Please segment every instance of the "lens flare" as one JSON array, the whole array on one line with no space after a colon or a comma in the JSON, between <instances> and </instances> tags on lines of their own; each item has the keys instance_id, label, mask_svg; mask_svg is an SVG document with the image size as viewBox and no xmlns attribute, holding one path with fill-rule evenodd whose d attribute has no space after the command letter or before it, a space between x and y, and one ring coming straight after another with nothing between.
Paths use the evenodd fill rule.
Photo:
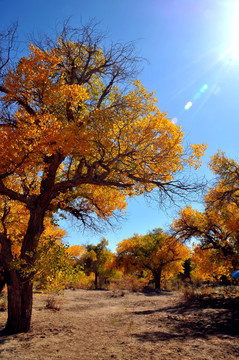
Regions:
<instances>
[{"instance_id":1,"label":"lens flare","mask_svg":"<svg viewBox=\"0 0 239 360\"><path fill-rule=\"evenodd\" d=\"M188 110L190 107L191 109L192 103L190 100L189 103L188 101L184 108L186 110Z\"/></svg>"},{"instance_id":2,"label":"lens flare","mask_svg":"<svg viewBox=\"0 0 239 360\"><path fill-rule=\"evenodd\" d=\"M200 92L203 93L208 89L208 85L206 84L205 84L200 88Z\"/></svg>"}]
</instances>

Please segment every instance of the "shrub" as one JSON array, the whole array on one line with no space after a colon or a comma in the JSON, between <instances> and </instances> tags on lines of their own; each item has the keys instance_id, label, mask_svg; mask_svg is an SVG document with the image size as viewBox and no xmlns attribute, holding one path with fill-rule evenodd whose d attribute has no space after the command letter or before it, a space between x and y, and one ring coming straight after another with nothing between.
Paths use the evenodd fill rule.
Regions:
<instances>
[{"instance_id":1,"label":"shrub","mask_svg":"<svg viewBox=\"0 0 239 360\"><path fill-rule=\"evenodd\" d=\"M88 290L93 289L95 288L94 281L94 273L89 273L91 274L87 275L83 272L82 272L80 277L79 278L77 282L75 282L74 287L76 289L83 289Z\"/></svg>"},{"instance_id":2,"label":"shrub","mask_svg":"<svg viewBox=\"0 0 239 360\"><path fill-rule=\"evenodd\" d=\"M198 294L196 293L194 289L189 288L185 288L183 292L183 298L185 301L185 302L189 304L193 302L198 298Z\"/></svg>"},{"instance_id":3,"label":"shrub","mask_svg":"<svg viewBox=\"0 0 239 360\"><path fill-rule=\"evenodd\" d=\"M121 278L117 280L112 281L110 285L110 289L114 291L119 290L126 290L132 292L134 292L143 291L143 290L148 284L148 279L144 278L139 278L133 275L126 275Z\"/></svg>"},{"instance_id":4,"label":"shrub","mask_svg":"<svg viewBox=\"0 0 239 360\"><path fill-rule=\"evenodd\" d=\"M61 310L60 309L61 302L60 301L57 297L53 295L49 295L46 301L46 308L50 310L57 311Z\"/></svg>"}]
</instances>

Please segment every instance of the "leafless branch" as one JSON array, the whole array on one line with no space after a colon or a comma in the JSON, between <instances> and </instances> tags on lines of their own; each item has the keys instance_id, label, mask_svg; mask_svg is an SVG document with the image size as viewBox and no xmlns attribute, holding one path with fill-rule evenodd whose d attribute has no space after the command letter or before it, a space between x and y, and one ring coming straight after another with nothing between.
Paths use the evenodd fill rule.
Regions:
<instances>
[{"instance_id":1,"label":"leafless branch","mask_svg":"<svg viewBox=\"0 0 239 360\"><path fill-rule=\"evenodd\" d=\"M1 33L0 34L0 78L1 76L2 78L4 69L8 67L6 66L10 63L11 57L11 55L13 51L15 46L16 34L18 25L16 21L10 25L6 30Z\"/></svg>"}]
</instances>

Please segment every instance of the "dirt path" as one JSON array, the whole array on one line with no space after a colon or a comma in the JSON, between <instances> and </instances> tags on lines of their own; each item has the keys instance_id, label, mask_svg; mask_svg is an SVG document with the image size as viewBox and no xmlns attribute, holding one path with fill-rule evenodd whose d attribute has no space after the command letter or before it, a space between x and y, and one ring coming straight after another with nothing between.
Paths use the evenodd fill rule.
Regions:
<instances>
[{"instance_id":1,"label":"dirt path","mask_svg":"<svg viewBox=\"0 0 239 360\"><path fill-rule=\"evenodd\" d=\"M182 305L182 296L176 292L166 292L159 294L126 293L124 296L107 291L67 290L60 300L61 311L53 311L45 309L46 295L35 294L33 311L32 328L29 333L0 337L0 359L25 360L67 359L74 360L108 360L112 359L123 360L182 360L239 359L239 324L238 308L232 308L226 304L216 304L212 307L207 304L188 306ZM6 320L6 313L0 313L0 330L2 329Z\"/></svg>"}]
</instances>

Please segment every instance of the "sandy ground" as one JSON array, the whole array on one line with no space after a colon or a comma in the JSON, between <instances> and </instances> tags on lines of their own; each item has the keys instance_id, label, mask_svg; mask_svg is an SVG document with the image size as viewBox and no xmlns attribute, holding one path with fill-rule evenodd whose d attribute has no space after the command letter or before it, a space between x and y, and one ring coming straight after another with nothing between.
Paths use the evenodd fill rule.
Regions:
<instances>
[{"instance_id":1,"label":"sandy ground","mask_svg":"<svg viewBox=\"0 0 239 360\"><path fill-rule=\"evenodd\" d=\"M123 360L147 360L151 359L158 360L195 360L226 359L230 360L239 359L239 302L203 300L198 303L184 304L181 293L175 292L163 292L159 294L127 293L122 294L109 291L66 290L63 297L57 299L60 304L60 311L46 309L46 295L35 294L32 322L32 327L29 333L0 337L0 359L25 360L39 359L104 360L112 359ZM3 329L7 316L6 312L0 312L0 330Z\"/></svg>"}]
</instances>

